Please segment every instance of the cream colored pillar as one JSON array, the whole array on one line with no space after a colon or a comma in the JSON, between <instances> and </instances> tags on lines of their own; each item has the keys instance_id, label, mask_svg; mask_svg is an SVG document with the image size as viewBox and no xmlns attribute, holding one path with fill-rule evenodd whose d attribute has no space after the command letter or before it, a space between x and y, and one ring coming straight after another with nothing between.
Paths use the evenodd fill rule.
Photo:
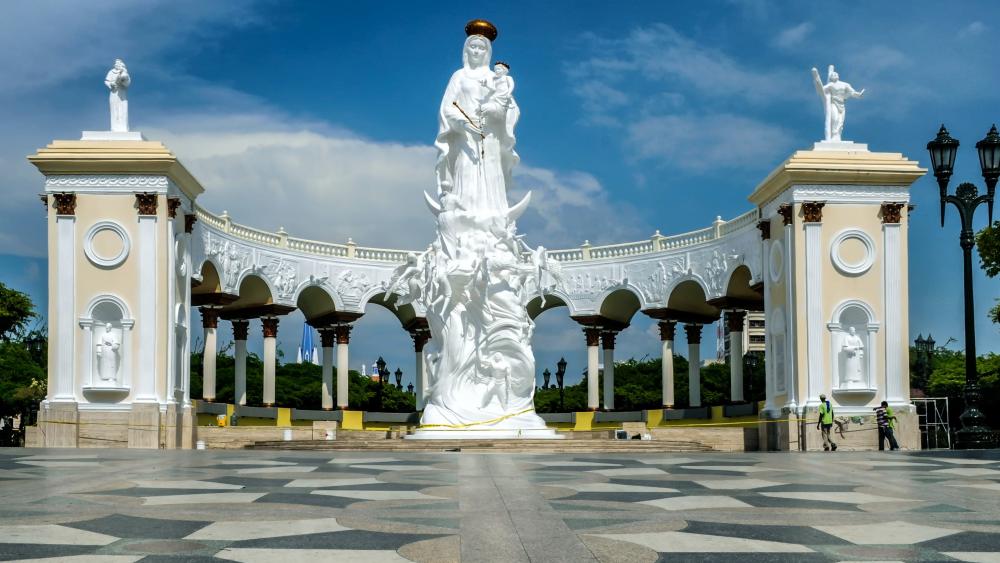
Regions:
<instances>
[{"instance_id":1,"label":"cream colored pillar","mask_svg":"<svg viewBox=\"0 0 1000 563\"><path fill-rule=\"evenodd\" d=\"M730 311L725 313L725 320L729 332L730 348L730 373L731 401L735 402L744 401L743 386L743 336L746 311Z\"/></svg>"},{"instance_id":2,"label":"cream colored pillar","mask_svg":"<svg viewBox=\"0 0 1000 563\"><path fill-rule=\"evenodd\" d=\"M337 355L337 392L336 397L337 407L342 410L348 409L349 405L349 345L350 333L352 326L348 324L341 324L336 327Z\"/></svg>"},{"instance_id":3,"label":"cream colored pillar","mask_svg":"<svg viewBox=\"0 0 1000 563\"><path fill-rule=\"evenodd\" d=\"M333 397L333 358L334 352L335 330L331 327L319 329L322 348L322 365L321 372L322 376L321 399L322 408L325 410L331 410L334 404Z\"/></svg>"},{"instance_id":4,"label":"cream colored pillar","mask_svg":"<svg viewBox=\"0 0 1000 563\"><path fill-rule=\"evenodd\" d=\"M604 368L603 378L604 376L603 389L604 393L603 408L608 411L614 410L614 357L615 335L615 331L603 331L602 336Z\"/></svg>"},{"instance_id":5,"label":"cream colored pillar","mask_svg":"<svg viewBox=\"0 0 1000 563\"><path fill-rule=\"evenodd\" d=\"M700 379L700 351L701 333L702 325L698 324L685 324L684 328L687 335L688 347L688 358L689 366L688 370L689 384L689 406L693 408L701 406Z\"/></svg>"},{"instance_id":6,"label":"cream colored pillar","mask_svg":"<svg viewBox=\"0 0 1000 563\"><path fill-rule=\"evenodd\" d=\"M674 350L674 343L676 323L673 321L661 321L658 323L662 345L661 358L662 403L665 408L673 408L675 403L674 390L674 364L673 360Z\"/></svg>"},{"instance_id":7,"label":"cream colored pillar","mask_svg":"<svg viewBox=\"0 0 1000 563\"><path fill-rule=\"evenodd\" d=\"M599 350L600 330L595 327L586 327L584 331L587 343L588 371L588 409L596 411L599 407Z\"/></svg>"},{"instance_id":8,"label":"cream colored pillar","mask_svg":"<svg viewBox=\"0 0 1000 563\"><path fill-rule=\"evenodd\" d=\"M245 320L232 320L232 325L234 336L235 360L234 403L237 405L246 405L247 401L246 396L246 370L247 348L247 341L249 329L249 321Z\"/></svg>"},{"instance_id":9,"label":"cream colored pillar","mask_svg":"<svg viewBox=\"0 0 1000 563\"><path fill-rule=\"evenodd\" d=\"M203 358L203 399L210 402L215 400L216 390L217 336L217 330L219 313L218 309L210 307L200 307L205 343Z\"/></svg>"},{"instance_id":10,"label":"cream colored pillar","mask_svg":"<svg viewBox=\"0 0 1000 563\"><path fill-rule=\"evenodd\" d=\"M276 359L276 342L279 320L274 317L262 318L264 343L263 374L263 388L262 401L265 406L273 406L275 402L275 381Z\"/></svg>"}]
</instances>

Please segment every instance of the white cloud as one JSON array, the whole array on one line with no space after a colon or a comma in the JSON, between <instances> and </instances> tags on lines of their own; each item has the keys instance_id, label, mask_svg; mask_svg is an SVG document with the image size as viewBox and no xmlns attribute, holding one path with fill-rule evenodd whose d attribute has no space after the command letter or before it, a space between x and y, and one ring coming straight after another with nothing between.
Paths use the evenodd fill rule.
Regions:
<instances>
[{"instance_id":1,"label":"white cloud","mask_svg":"<svg viewBox=\"0 0 1000 563\"><path fill-rule=\"evenodd\" d=\"M987 26L982 21L974 21L960 30L958 33L958 39L965 39L981 35L987 30Z\"/></svg>"},{"instance_id":2,"label":"white cloud","mask_svg":"<svg viewBox=\"0 0 1000 563\"><path fill-rule=\"evenodd\" d=\"M773 43L776 47L783 49L789 49L800 45L813 30L815 26L810 22L804 22L795 26L783 30L774 38Z\"/></svg>"},{"instance_id":3,"label":"white cloud","mask_svg":"<svg viewBox=\"0 0 1000 563\"><path fill-rule=\"evenodd\" d=\"M718 168L745 168L773 160L775 155L785 154L794 142L791 134L780 127L747 117L728 114L696 114L649 117L634 123L629 128L628 144L638 158L657 160L690 171L705 171Z\"/></svg>"},{"instance_id":4,"label":"white cloud","mask_svg":"<svg viewBox=\"0 0 1000 563\"><path fill-rule=\"evenodd\" d=\"M420 250L434 237L433 217L423 203L422 190L434 194L435 149L430 145L409 145L368 140L350 132L316 123L290 123L281 115L251 115L170 117L169 126L146 130L149 137L163 140L207 188L198 203L217 214L226 209L236 222L271 231L283 226L293 236L336 242L352 237L358 244ZM522 164L515 171L518 187L509 195L512 202L533 190L532 204L520 223L520 230L528 235L529 242L553 247L579 244L578 227L582 224L605 224L604 237L637 235L629 208L611 204L607 193L594 176L578 171L561 172Z\"/></svg>"}]
</instances>

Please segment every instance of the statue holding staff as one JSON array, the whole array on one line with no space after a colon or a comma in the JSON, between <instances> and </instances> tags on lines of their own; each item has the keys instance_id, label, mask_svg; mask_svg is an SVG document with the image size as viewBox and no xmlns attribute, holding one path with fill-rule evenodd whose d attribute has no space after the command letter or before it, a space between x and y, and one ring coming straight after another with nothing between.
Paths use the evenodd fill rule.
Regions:
<instances>
[{"instance_id":1,"label":"statue holding staff","mask_svg":"<svg viewBox=\"0 0 1000 563\"><path fill-rule=\"evenodd\" d=\"M812 73L817 92L823 100L825 113L825 120L824 141L841 142L846 113L846 107L845 103L848 98L860 98L864 93L864 88L859 92L854 90L850 84L839 80L839 76L832 65L828 66L828 81L825 86L822 82L818 70L814 67Z\"/></svg>"}]
</instances>

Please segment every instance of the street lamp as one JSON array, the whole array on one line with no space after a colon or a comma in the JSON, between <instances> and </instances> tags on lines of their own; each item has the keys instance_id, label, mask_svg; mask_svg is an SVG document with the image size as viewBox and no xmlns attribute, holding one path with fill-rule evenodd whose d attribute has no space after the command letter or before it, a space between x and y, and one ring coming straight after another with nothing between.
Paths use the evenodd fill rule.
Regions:
<instances>
[{"instance_id":1,"label":"street lamp","mask_svg":"<svg viewBox=\"0 0 1000 563\"><path fill-rule=\"evenodd\" d=\"M549 384L551 377L551 371L546 368L543 372L543 389L547 389L549 388Z\"/></svg>"},{"instance_id":2,"label":"street lamp","mask_svg":"<svg viewBox=\"0 0 1000 563\"><path fill-rule=\"evenodd\" d=\"M414 395L414 387L413 383L409 383L407 386L407 393L412 395L413 393Z\"/></svg>"},{"instance_id":3,"label":"street lamp","mask_svg":"<svg viewBox=\"0 0 1000 563\"><path fill-rule=\"evenodd\" d=\"M560 396L560 412L564 412L564 379L567 363L564 358L561 358L559 362L557 362L557 367L556 378Z\"/></svg>"},{"instance_id":4,"label":"street lamp","mask_svg":"<svg viewBox=\"0 0 1000 563\"><path fill-rule=\"evenodd\" d=\"M380 356L376 362L376 366L378 378L378 384L376 388L377 404L380 411L383 409L383 388L388 377L389 372L386 367L386 363L382 357Z\"/></svg>"},{"instance_id":5,"label":"street lamp","mask_svg":"<svg viewBox=\"0 0 1000 563\"><path fill-rule=\"evenodd\" d=\"M753 382L756 371L760 364L760 359L759 352L750 352L744 356L744 361L748 372L746 379L748 386L748 391L747 395L751 402L754 401L753 394Z\"/></svg>"},{"instance_id":6,"label":"street lamp","mask_svg":"<svg viewBox=\"0 0 1000 563\"><path fill-rule=\"evenodd\" d=\"M401 382L403 373L401 369L397 367L397 369L394 373L395 378L396 382L396 388L399 390L403 389L402 388Z\"/></svg>"},{"instance_id":7,"label":"street lamp","mask_svg":"<svg viewBox=\"0 0 1000 563\"><path fill-rule=\"evenodd\" d=\"M972 251L975 241L972 225L975 210L983 203L987 203L991 224L994 193L1000 170L1000 138L995 125L991 128L986 137L976 144L981 166L981 171L987 186L987 193L981 196L974 184L966 182L959 185L954 195L948 195L947 189L952 173L959 141L950 136L943 124L936 137L927 146L940 191L941 221L943 226L946 203L954 204L959 213L961 222L960 245L963 250L964 265L965 367L966 384L964 389L965 409L960 418L963 428L956 433L955 449L979 449L991 447L995 438L993 432L986 424L985 416L978 407L980 396L976 366L976 351L972 275Z\"/></svg>"}]
</instances>

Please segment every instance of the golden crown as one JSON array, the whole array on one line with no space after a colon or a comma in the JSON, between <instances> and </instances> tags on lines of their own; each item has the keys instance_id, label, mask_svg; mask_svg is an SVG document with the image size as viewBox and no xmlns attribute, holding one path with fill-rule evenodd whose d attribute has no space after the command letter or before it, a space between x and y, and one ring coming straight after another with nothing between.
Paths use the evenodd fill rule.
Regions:
<instances>
[{"instance_id":1,"label":"golden crown","mask_svg":"<svg viewBox=\"0 0 1000 563\"><path fill-rule=\"evenodd\" d=\"M498 32L496 27L488 21L483 19L475 19L468 22L465 27L466 36L479 35L484 36L492 42L496 39Z\"/></svg>"}]
</instances>

